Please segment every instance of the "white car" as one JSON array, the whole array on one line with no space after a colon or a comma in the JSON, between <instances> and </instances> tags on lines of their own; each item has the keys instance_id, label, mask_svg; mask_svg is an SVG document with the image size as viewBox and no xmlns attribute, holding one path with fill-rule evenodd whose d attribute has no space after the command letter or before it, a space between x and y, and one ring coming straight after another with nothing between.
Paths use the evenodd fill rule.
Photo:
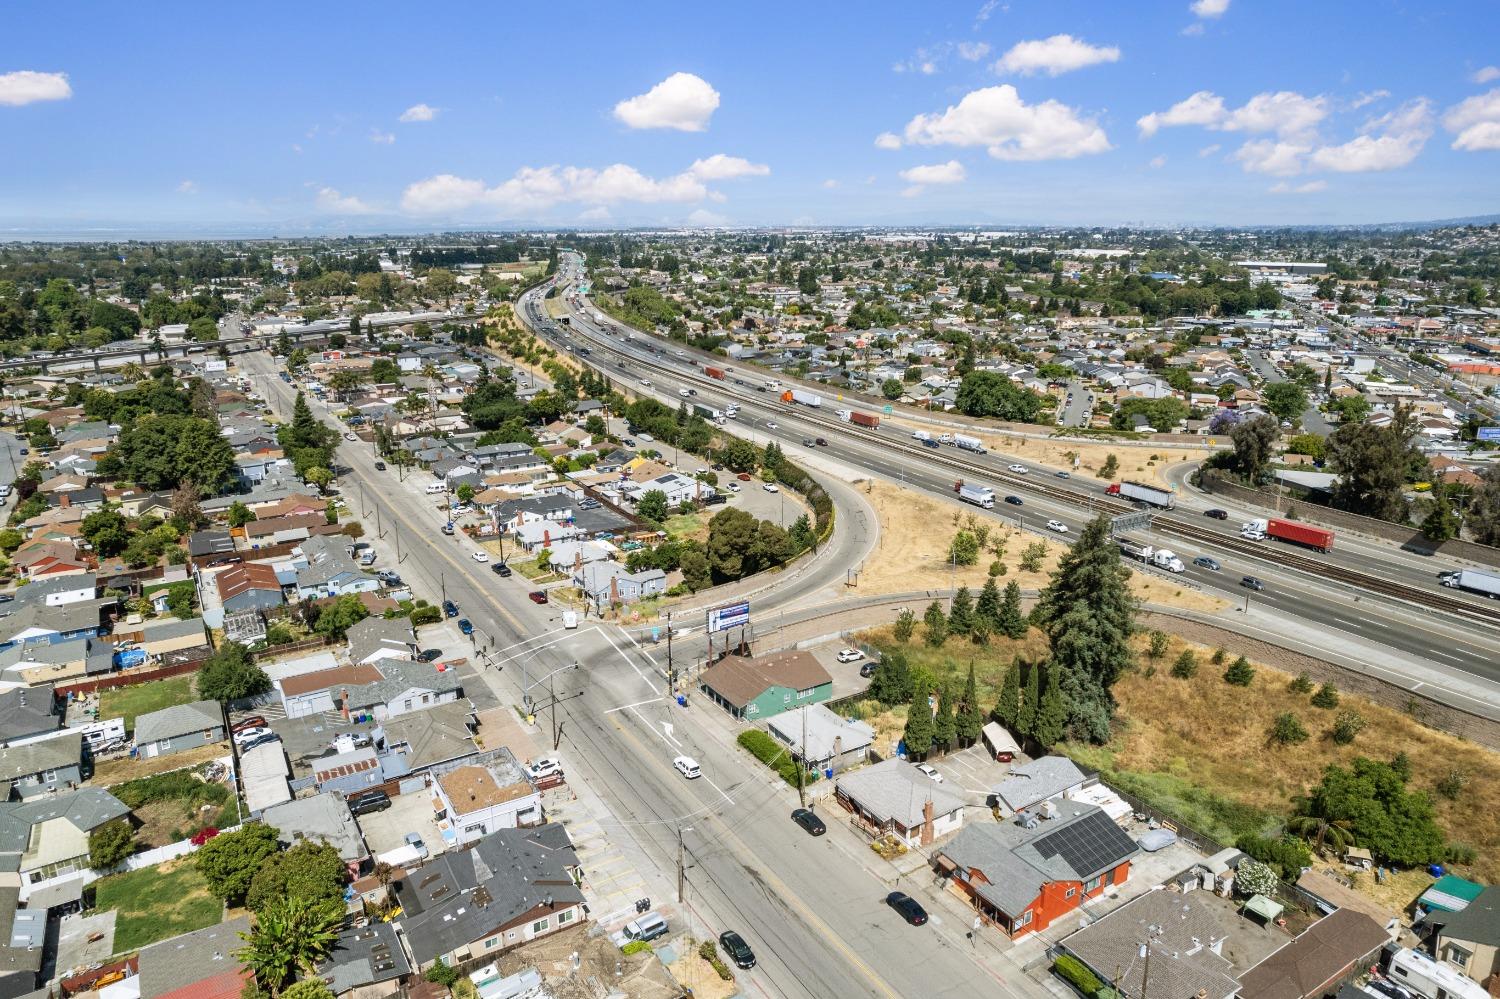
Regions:
<instances>
[{"instance_id":1,"label":"white car","mask_svg":"<svg viewBox=\"0 0 1500 999\"><path fill-rule=\"evenodd\" d=\"M838 662L843 663L854 662L864 658L864 654L859 650L850 648L845 648L838 652L836 657Z\"/></svg>"},{"instance_id":2,"label":"white car","mask_svg":"<svg viewBox=\"0 0 1500 999\"><path fill-rule=\"evenodd\" d=\"M485 563L489 562L489 558L488 554L482 551L477 551L472 554L473 560L479 563Z\"/></svg>"},{"instance_id":3,"label":"white car","mask_svg":"<svg viewBox=\"0 0 1500 999\"><path fill-rule=\"evenodd\" d=\"M654 442L654 437L647 433L642 433L638 435L638 439L643 442L650 443Z\"/></svg>"},{"instance_id":4,"label":"white car","mask_svg":"<svg viewBox=\"0 0 1500 999\"><path fill-rule=\"evenodd\" d=\"M243 745L265 736L274 734L269 727L261 726L257 726L234 733L233 738L236 744Z\"/></svg>"},{"instance_id":5,"label":"white car","mask_svg":"<svg viewBox=\"0 0 1500 999\"><path fill-rule=\"evenodd\" d=\"M741 491L741 487L735 482L729 482L725 487L729 492L738 493Z\"/></svg>"},{"instance_id":6,"label":"white car","mask_svg":"<svg viewBox=\"0 0 1500 999\"><path fill-rule=\"evenodd\" d=\"M646 387L650 387L652 383L649 379L644 378L640 380L639 384Z\"/></svg>"},{"instance_id":7,"label":"white car","mask_svg":"<svg viewBox=\"0 0 1500 999\"><path fill-rule=\"evenodd\" d=\"M779 493L779 487L773 483L767 483L763 485L763 490L769 493Z\"/></svg>"},{"instance_id":8,"label":"white car","mask_svg":"<svg viewBox=\"0 0 1500 999\"><path fill-rule=\"evenodd\" d=\"M355 441L359 438L352 432L345 432L343 436L345 440L350 441Z\"/></svg>"},{"instance_id":9,"label":"white car","mask_svg":"<svg viewBox=\"0 0 1500 999\"><path fill-rule=\"evenodd\" d=\"M1056 533L1065 534L1069 532L1068 526L1060 521L1054 519L1047 522L1047 529Z\"/></svg>"},{"instance_id":10,"label":"white car","mask_svg":"<svg viewBox=\"0 0 1500 999\"><path fill-rule=\"evenodd\" d=\"M765 425L768 430L778 430L779 426L776 422L768 421Z\"/></svg>"},{"instance_id":11,"label":"white car","mask_svg":"<svg viewBox=\"0 0 1500 999\"><path fill-rule=\"evenodd\" d=\"M560 759L549 757L543 757L532 764L529 769L530 775L533 779L540 779L563 773Z\"/></svg>"},{"instance_id":12,"label":"white car","mask_svg":"<svg viewBox=\"0 0 1500 999\"><path fill-rule=\"evenodd\" d=\"M1026 474L1030 471L1026 466L1019 464L1012 464L1008 466L1008 470L1017 474Z\"/></svg>"},{"instance_id":13,"label":"white car","mask_svg":"<svg viewBox=\"0 0 1500 999\"><path fill-rule=\"evenodd\" d=\"M940 784L944 782L944 777L931 766L925 763L915 765L915 769L926 776L934 782Z\"/></svg>"},{"instance_id":14,"label":"white car","mask_svg":"<svg viewBox=\"0 0 1500 999\"><path fill-rule=\"evenodd\" d=\"M684 756L677 756L673 762L674 768L687 779L695 779L701 776L701 769L696 761L690 757Z\"/></svg>"}]
</instances>

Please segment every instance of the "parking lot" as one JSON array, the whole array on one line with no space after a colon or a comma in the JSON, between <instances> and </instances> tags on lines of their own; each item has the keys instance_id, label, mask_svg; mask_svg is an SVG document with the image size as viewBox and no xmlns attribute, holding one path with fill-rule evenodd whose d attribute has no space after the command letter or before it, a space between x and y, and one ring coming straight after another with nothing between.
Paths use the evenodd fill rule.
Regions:
<instances>
[{"instance_id":1,"label":"parking lot","mask_svg":"<svg viewBox=\"0 0 1500 999\"><path fill-rule=\"evenodd\" d=\"M429 789L423 791L392 796L389 809L358 816L358 820L372 857L405 846L405 836L414 831L420 836L432 856L441 853L447 848L440 828L434 817L433 798Z\"/></svg>"},{"instance_id":2,"label":"parking lot","mask_svg":"<svg viewBox=\"0 0 1500 999\"><path fill-rule=\"evenodd\" d=\"M837 699L859 693L868 688L870 680L860 675L861 668L874 661L866 656L849 663L840 663L837 658L840 650L847 647L843 644L837 642L821 644L809 650L830 675L833 679L832 699Z\"/></svg>"}]
</instances>

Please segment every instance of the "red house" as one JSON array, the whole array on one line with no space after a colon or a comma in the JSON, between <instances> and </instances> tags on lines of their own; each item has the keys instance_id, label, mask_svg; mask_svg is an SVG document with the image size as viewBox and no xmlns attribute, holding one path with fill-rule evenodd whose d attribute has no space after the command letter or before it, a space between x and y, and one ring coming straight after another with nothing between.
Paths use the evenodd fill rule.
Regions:
<instances>
[{"instance_id":1,"label":"red house","mask_svg":"<svg viewBox=\"0 0 1500 999\"><path fill-rule=\"evenodd\" d=\"M1041 930L1114 884L1121 884L1128 878L1130 861L1139 850L1135 842L1098 806L1054 798L1001 824L968 825L953 842L935 852L934 867L949 880L949 888L968 901L984 921L1014 939Z\"/></svg>"}]
</instances>

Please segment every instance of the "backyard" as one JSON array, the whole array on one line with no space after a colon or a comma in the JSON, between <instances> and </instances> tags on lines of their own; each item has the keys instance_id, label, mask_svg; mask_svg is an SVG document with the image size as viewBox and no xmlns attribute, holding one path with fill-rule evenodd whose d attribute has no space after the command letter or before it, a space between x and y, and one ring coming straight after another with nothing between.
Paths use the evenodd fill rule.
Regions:
<instances>
[{"instance_id":1,"label":"backyard","mask_svg":"<svg viewBox=\"0 0 1500 999\"><path fill-rule=\"evenodd\" d=\"M112 786L109 791L131 809L140 826L137 831L137 841L147 848L162 846L187 838L206 826L220 828L237 823L238 813L228 788L224 784L200 779L194 770L176 770L171 772L133 780Z\"/></svg>"},{"instance_id":2,"label":"backyard","mask_svg":"<svg viewBox=\"0 0 1500 999\"><path fill-rule=\"evenodd\" d=\"M100 691L100 718L105 719L124 716L126 729L133 732L135 719L139 715L175 705L189 703L197 699L193 689L193 673L180 676Z\"/></svg>"},{"instance_id":3,"label":"backyard","mask_svg":"<svg viewBox=\"0 0 1500 999\"><path fill-rule=\"evenodd\" d=\"M114 950L116 954L127 953L154 942L217 923L222 918L222 903L209 893L206 882L189 857L158 866L103 878L94 885L96 910L117 910Z\"/></svg>"}]
</instances>

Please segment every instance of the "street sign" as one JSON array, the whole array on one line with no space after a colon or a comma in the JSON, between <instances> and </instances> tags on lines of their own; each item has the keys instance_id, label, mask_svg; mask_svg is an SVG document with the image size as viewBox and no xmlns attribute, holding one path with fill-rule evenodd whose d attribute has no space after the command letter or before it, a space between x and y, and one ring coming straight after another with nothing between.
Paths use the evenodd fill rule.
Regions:
<instances>
[{"instance_id":1,"label":"street sign","mask_svg":"<svg viewBox=\"0 0 1500 999\"><path fill-rule=\"evenodd\" d=\"M706 625L708 634L713 634L749 624L750 605L747 601L706 609Z\"/></svg>"},{"instance_id":2,"label":"street sign","mask_svg":"<svg viewBox=\"0 0 1500 999\"><path fill-rule=\"evenodd\" d=\"M1482 427L1477 429L1477 439L1482 442L1491 442L1500 443L1500 427Z\"/></svg>"},{"instance_id":3,"label":"street sign","mask_svg":"<svg viewBox=\"0 0 1500 999\"><path fill-rule=\"evenodd\" d=\"M1120 515L1111 519L1111 534L1125 533L1131 531L1149 528L1152 517L1151 511L1140 511Z\"/></svg>"}]
</instances>

